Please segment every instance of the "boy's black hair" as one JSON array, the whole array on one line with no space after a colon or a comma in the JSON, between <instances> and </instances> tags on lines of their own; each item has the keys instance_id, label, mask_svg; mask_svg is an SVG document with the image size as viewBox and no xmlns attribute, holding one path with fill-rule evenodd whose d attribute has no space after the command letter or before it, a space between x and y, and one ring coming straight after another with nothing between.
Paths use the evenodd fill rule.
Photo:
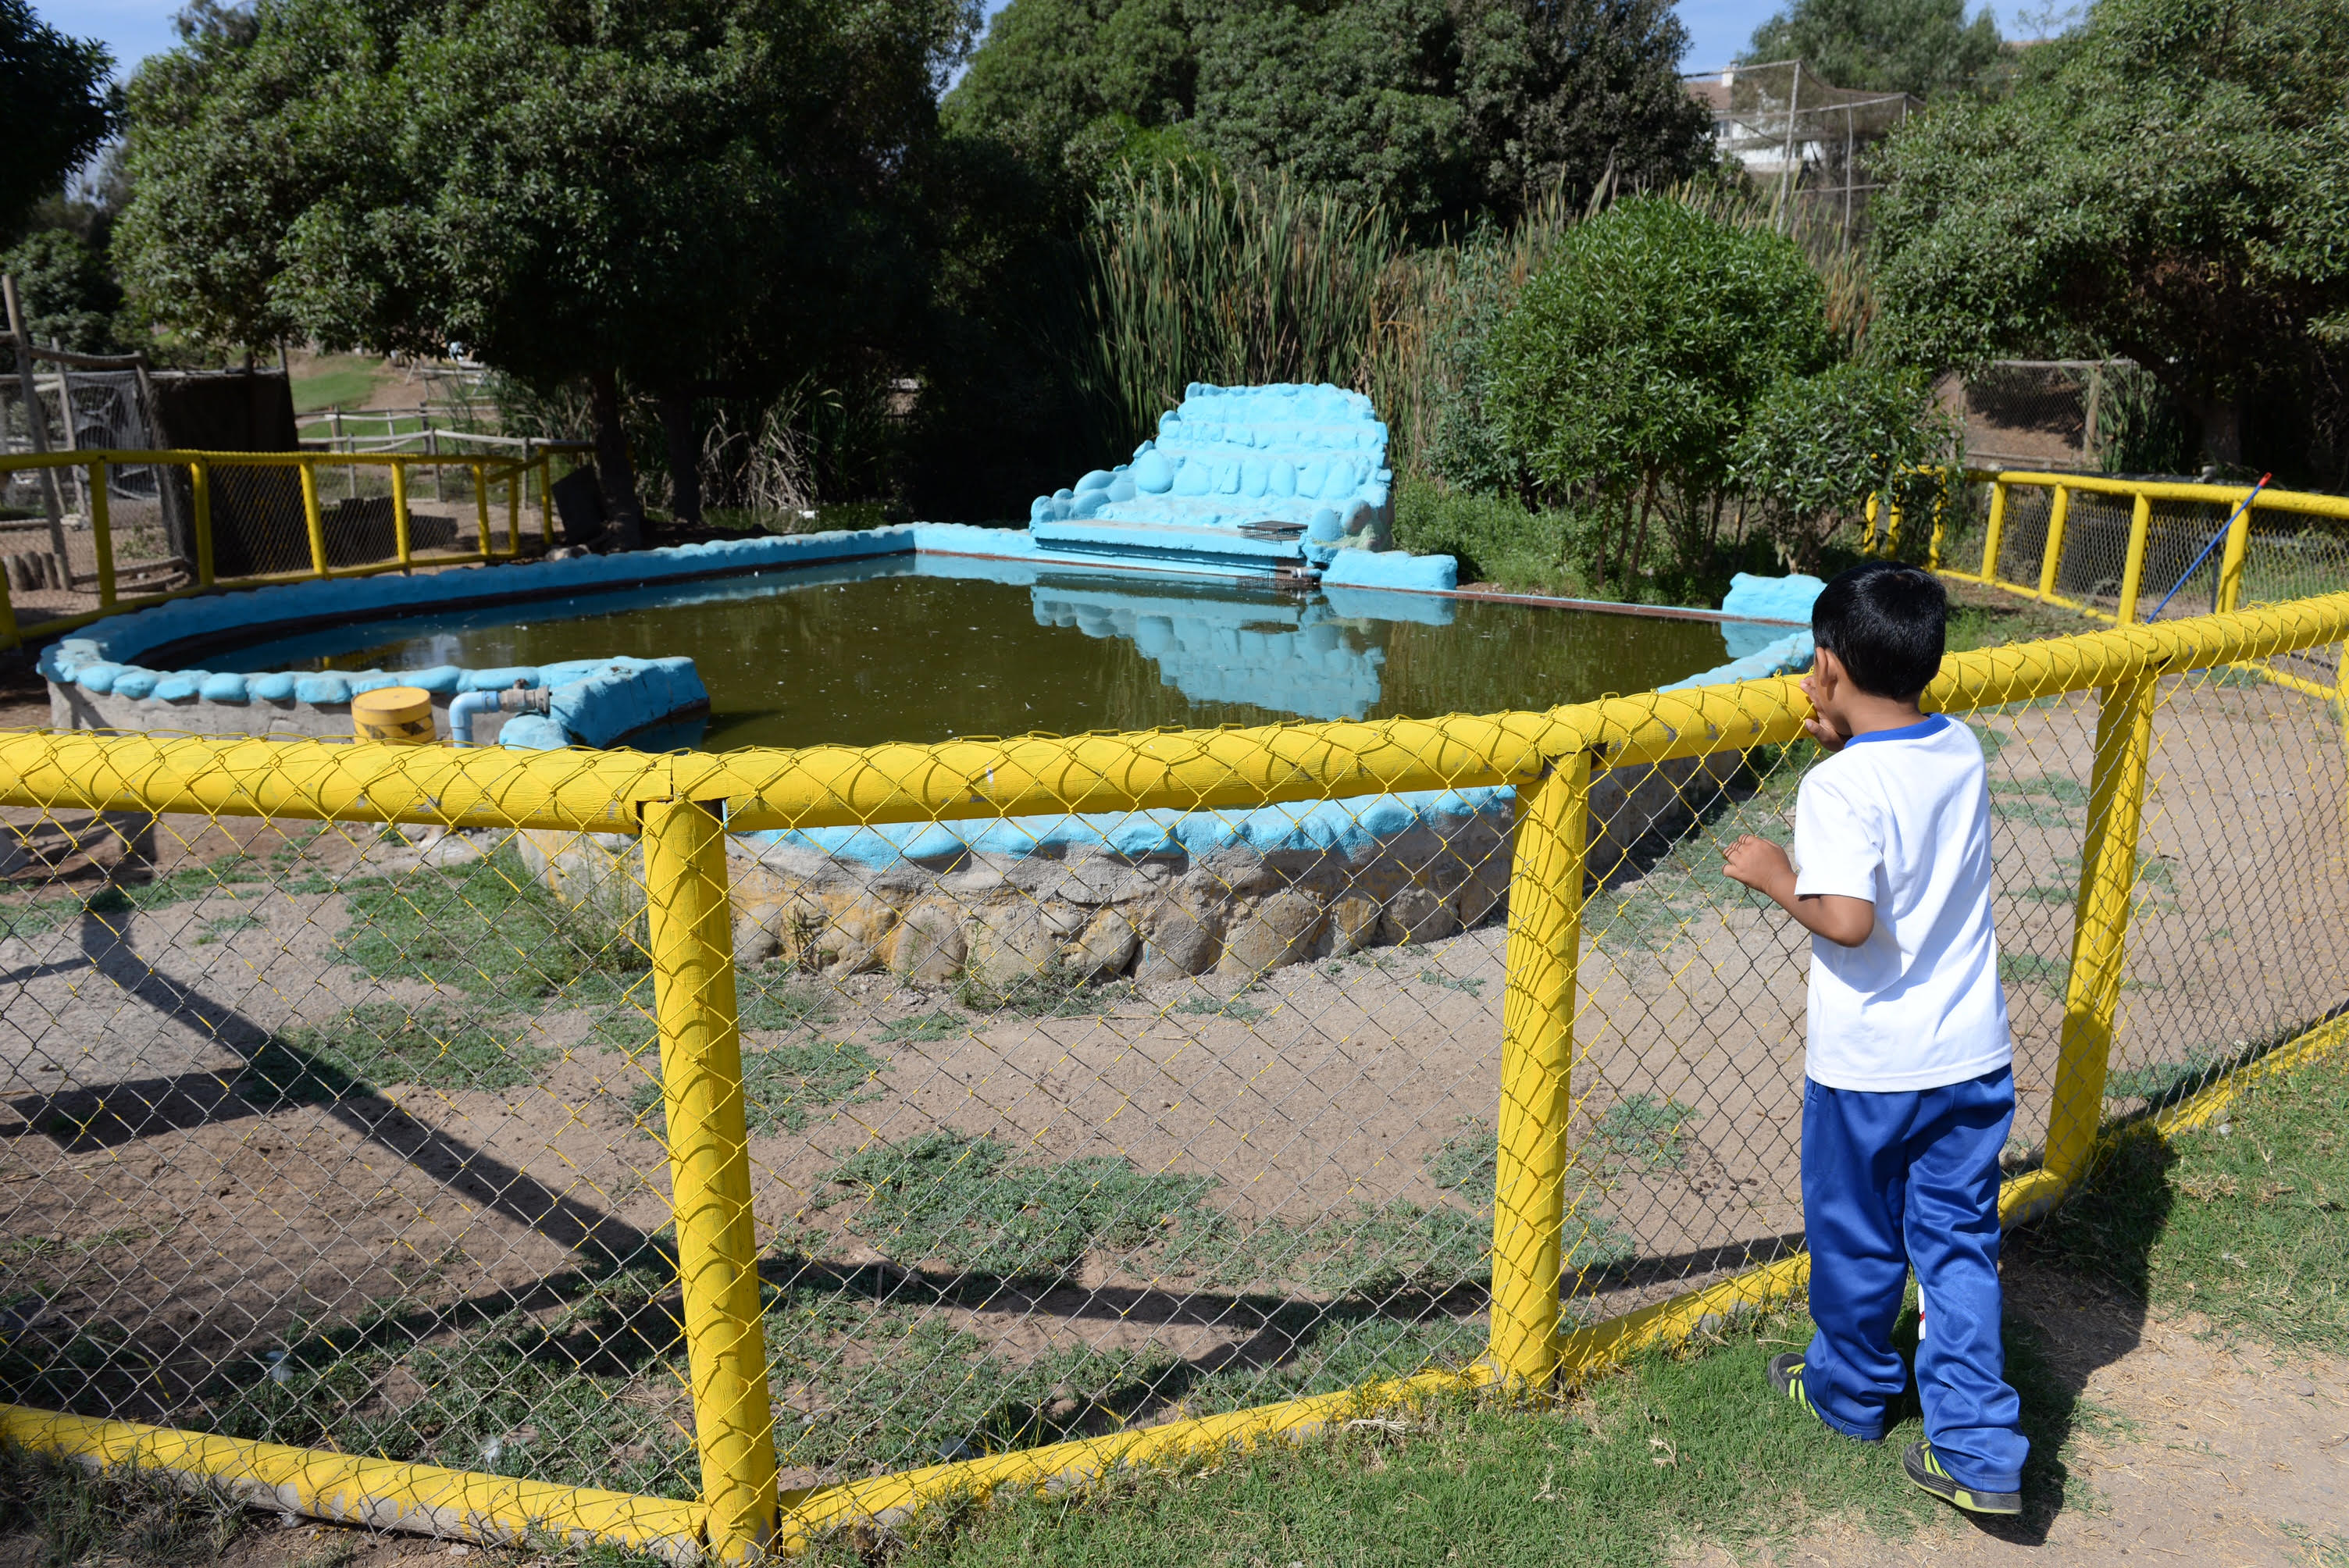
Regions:
<instances>
[{"instance_id":1,"label":"boy's black hair","mask_svg":"<svg viewBox=\"0 0 2349 1568\"><path fill-rule=\"evenodd\" d=\"M1946 593L1937 579L1919 568L1888 562L1869 562L1842 573L1828 583L1814 603L1812 618L1815 644L1836 654L1855 686L1868 695L1899 700L1915 699L1937 675L1943 656L1948 609Z\"/></svg>"}]
</instances>

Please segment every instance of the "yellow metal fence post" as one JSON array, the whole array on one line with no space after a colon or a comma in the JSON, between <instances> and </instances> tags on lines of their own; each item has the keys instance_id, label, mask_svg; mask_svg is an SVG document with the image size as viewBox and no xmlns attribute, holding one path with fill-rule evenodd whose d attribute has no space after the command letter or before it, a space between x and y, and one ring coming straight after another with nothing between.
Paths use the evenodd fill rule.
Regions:
<instances>
[{"instance_id":1,"label":"yellow metal fence post","mask_svg":"<svg viewBox=\"0 0 2349 1568\"><path fill-rule=\"evenodd\" d=\"M704 1501L709 1511L711 1552L721 1560L737 1561L762 1553L773 1537L777 1502L777 1472L761 1303L743 1093L724 830L718 815L701 802L661 800L644 807L642 842L675 1224Z\"/></svg>"},{"instance_id":2,"label":"yellow metal fence post","mask_svg":"<svg viewBox=\"0 0 2349 1568\"><path fill-rule=\"evenodd\" d=\"M507 541L503 555L510 560L519 559L522 495L525 469L518 464L509 469L507 480Z\"/></svg>"},{"instance_id":3,"label":"yellow metal fence post","mask_svg":"<svg viewBox=\"0 0 2349 1568\"><path fill-rule=\"evenodd\" d=\"M118 582L110 527L110 511L107 483L107 464L101 460L88 464L88 502L100 608L111 609L116 604Z\"/></svg>"},{"instance_id":4,"label":"yellow metal fence post","mask_svg":"<svg viewBox=\"0 0 2349 1568\"><path fill-rule=\"evenodd\" d=\"M1992 479L1981 573L1984 583L1995 583L1998 580L2008 489L2003 481Z\"/></svg>"},{"instance_id":5,"label":"yellow metal fence post","mask_svg":"<svg viewBox=\"0 0 2349 1568\"><path fill-rule=\"evenodd\" d=\"M486 463L477 461L470 465L476 504L480 558L485 564L492 559L489 503L486 491Z\"/></svg>"},{"instance_id":6,"label":"yellow metal fence post","mask_svg":"<svg viewBox=\"0 0 2349 1568\"><path fill-rule=\"evenodd\" d=\"M2135 889L2139 827L2147 784L2153 712L2158 687L2158 667L2133 671L2102 690L2088 804L2088 827L2083 851L2057 1068L2044 1166L2065 1190L2085 1175L2098 1133L2127 949L2126 939Z\"/></svg>"},{"instance_id":7,"label":"yellow metal fence post","mask_svg":"<svg viewBox=\"0 0 2349 1568\"><path fill-rule=\"evenodd\" d=\"M199 587L210 587L214 581L215 564L211 501L211 465L200 460L190 464L194 522L195 574Z\"/></svg>"},{"instance_id":8,"label":"yellow metal fence post","mask_svg":"<svg viewBox=\"0 0 2349 1568\"><path fill-rule=\"evenodd\" d=\"M2141 493L2135 498L2130 532L2116 614L2116 624L2126 625L2137 624L2138 601L2142 591L2144 566L2149 535L2151 502L2149 498Z\"/></svg>"},{"instance_id":9,"label":"yellow metal fence post","mask_svg":"<svg viewBox=\"0 0 2349 1568\"><path fill-rule=\"evenodd\" d=\"M394 516L396 559L403 569L411 566L413 562L412 535L407 485L407 463L395 456L390 463L390 481Z\"/></svg>"},{"instance_id":10,"label":"yellow metal fence post","mask_svg":"<svg viewBox=\"0 0 2349 1568\"><path fill-rule=\"evenodd\" d=\"M555 516L552 492L552 455L542 455L539 460L540 471L541 549L542 555L554 546Z\"/></svg>"},{"instance_id":11,"label":"yellow metal fence post","mask_svg":"<svg viewBox=\"0 0 2349 1568\"><path fill-rule=\"evenodd\" d=\"M327 552L323 526L315 465L306 461L299 464L300 486L314 574L321 578L328 575Z\"/></svg>"},{"instance_id":12,"label":"yellow metal fence post","mask_svg":"<svg viewBox=\"0 0 2349 1568\"><path fill-rule=\"evenodd\" d=\"M2239 506L2232 520L2222 552L2216 607L2220 613L2232 612L2239 607L2242 590L2251 519L2257 502L2251 506Z\"/></svg>"},{"instance_id":13,"label":"yellow metal fence post","mask_svg":"<svg viewBox=\"0 0 2349 1568\"><path fill-rule=\"evenodd\" d=\"M1503 1381L1539 1389L1552 1379L1557 1364L1568 1139L1591 772L1591 754L1580 751L1556 762L1540 782L1520 789L1508 906L1491 1291L1490 1362Z\"/></svg>"},{"instance_id":14,"label":"yellow metal fence post","mask_svg":"<svg viewBox=\"0 0 2349 1568\"><path fill-rule=\"evenodd\" d=\"M1938 573L1941 568L1941 554L1950 494L1949 472L1944 470L1940 489L1933 504L1932 523L1929 539L1928 571Z\"/></svg>"},{"instance_id":15,"label":"yellow metal fence post","mask_svg":"<svg viewBox=\"0 0 2349 1568\"><path fill-rule=\"evenodd\" d=\"M2070 492L2067 487L2056 485L2054 490L2036 597L2044 602L2054 596L2067 517Z\"/></svg>"}]
</instances>

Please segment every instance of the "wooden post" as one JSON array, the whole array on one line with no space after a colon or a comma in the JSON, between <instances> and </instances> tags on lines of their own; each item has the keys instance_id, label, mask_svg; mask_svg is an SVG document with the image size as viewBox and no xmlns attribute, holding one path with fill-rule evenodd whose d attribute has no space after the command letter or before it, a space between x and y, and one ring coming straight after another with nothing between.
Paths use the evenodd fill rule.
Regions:
<instances>
[{"instance_id":1,"label":"wooden post","mask_svg":"<svg viewBox=\"0 0 2349 1568\"><path fill-rule=\"evenodd\" d=\"M0 274L0 294L4 294L8 331L16 354L19 383L32 448L36 454L46 455L50 451L45 416L35 377L31 349L14 275ZM43 468L40 479L59 585L70 587L71 574L63 522L62 495L54 469Z\"/></svg>"}]
</instances>

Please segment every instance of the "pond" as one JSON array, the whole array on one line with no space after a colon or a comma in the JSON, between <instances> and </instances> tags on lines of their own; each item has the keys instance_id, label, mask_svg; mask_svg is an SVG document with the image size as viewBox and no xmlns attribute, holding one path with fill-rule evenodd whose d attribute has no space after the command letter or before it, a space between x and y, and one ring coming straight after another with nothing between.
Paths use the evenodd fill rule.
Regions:
<instances>
[{"instance_id":1,"label":"pond","mask_svg":"<svg viewBox=\"0 0 2349 1568\"><path fill-rule=\"evenodd\" d=\"M1003 573L988 562L901 556L344 625L267 641L206 658L213 671L495 667L616 655L692 657L712 699L705 748L939 740L961 737L1402 716L1539 707L1649 688L1713 667L1726 657L1722 628L1710 623L1345 589L1304 595L1172 576Z\"/></svg>"}]
</instances>

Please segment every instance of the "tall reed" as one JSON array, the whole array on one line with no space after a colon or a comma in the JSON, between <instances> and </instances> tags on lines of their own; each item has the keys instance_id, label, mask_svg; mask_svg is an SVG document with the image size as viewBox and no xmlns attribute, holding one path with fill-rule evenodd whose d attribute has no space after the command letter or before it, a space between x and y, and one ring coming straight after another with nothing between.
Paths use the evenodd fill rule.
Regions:
<instances>
[{"instance_id":1,"label":"tall reed","mask_svg":"<svg viewBox=\"0 0 2349 1568\"><path fill-rule=\"evenodd\" d=\"M1147 436L1192 380L1238 386L1271 382L1326 382L1364 389L1381 280L1401 252L1400 232L1389 213L1299 191L1284 178L1254 183L1164 167L1135 177L1096 201L1092 211L1094 239L1086 283L1093 332L1081 372L1092 398L1123 423L1123 441Z\"/></svg>"}]
</instances>

